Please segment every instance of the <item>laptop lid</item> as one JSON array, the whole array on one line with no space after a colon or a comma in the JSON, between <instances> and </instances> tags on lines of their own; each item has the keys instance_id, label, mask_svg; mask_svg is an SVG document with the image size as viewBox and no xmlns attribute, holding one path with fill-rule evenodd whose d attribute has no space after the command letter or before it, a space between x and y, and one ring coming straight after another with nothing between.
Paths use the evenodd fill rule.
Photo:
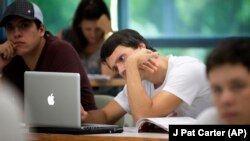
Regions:
<instances>
[{"instance_id":1,"label":"laptop lid","mask_svg":"<svg viewBox=\"0 0 250 141\"><path fill-rule=\"evenodd\" d=\"M24 101L25 123L30 126L49 127L58 127L77 128L81 128L80 109L80 74L76 73L48 72L26 71L24 75L24 90L25 94Z\"/></svg>"}]
</instances>

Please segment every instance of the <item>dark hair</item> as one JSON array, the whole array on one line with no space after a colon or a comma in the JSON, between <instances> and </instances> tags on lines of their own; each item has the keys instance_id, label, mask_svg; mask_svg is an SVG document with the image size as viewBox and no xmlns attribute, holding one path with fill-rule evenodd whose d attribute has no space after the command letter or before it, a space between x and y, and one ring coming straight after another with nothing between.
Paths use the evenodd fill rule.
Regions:
<instances>
[{"instance_id":1,"label":"dark hair","mask_svg":"<svg viewBox=\"0 0 250 141\"><path fill-rule=\"evenodd\" d=\"M72 32L73 46L75 47L78 52L82 50L82 48L85 48L87 44L88 41L87 40L83 34L81 29L79 26L82 20L98 20L104 13L110 20L110 15L107 7L104 1L102 0L81 0L81 1L78 6L74 15L72 26Z\"/></svg>"},{"instance_id":2,"label":"dark hair","mask_svg":"<svg viewBox=\"0 0 250 141\"><path fill-rule=\"evenodd\" d=\"M138 48L138 47L140 43L144 43L147 49L149 49L153 51L157 51L155 49L148 45L147 41L140 35L137 31L129 29L125 29L118 31L113 34L106 40L101 49L101 55L100 53L101 58L101 62L106 62L106 58L110 56L116 48L116 47L120 45L132 48Z\"/></svg>"},{"instance_id":3,"label":"dark hair","mask_svg":"<svg viewBox=\"0 0 250 141\"><path fill-rule=\"evenodd\" d=\"M233 37L231 38L226 38L215 47L208 56L206 62L206 66L207 66L206 70L207 76L211 70L222 65L227 64L241 64L247 68L250 72L250 37Z\"/></svg>"},{"instance_id":4,"label":"dark hair","mask_svg":"<svg viewBox=\"0 0 250 141\"><path fill-rule=\"evenodd\" d=\"M42 24L40 20L36 19L34 21L38 29L39 28L40 28Z\"/></svg>"}]
</instances>

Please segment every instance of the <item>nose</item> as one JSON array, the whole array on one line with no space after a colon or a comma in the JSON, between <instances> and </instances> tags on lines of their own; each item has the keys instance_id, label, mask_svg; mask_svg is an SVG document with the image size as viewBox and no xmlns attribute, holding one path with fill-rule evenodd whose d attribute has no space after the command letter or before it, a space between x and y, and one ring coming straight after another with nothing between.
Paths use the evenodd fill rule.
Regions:
<instances>
[{"instance_id":1,"label":"nose","mask_svg":"<svg viewBox=\"0 0 250 141\"><path fill-rule=\"evenodd\" d=\"M221 104L226 105L230 105L233 101L235 98L233 96L234 94L229 90L224 90L221 96L220 100Z\"/></svg>"},{"instance_id":2,"label":"nose","mask_svg":"<svg viewBox=\"0 0 250 141\"><path fill-rule=\"evenodd\" d=\"M19 38L21 35L21 33L18 28L14 28L13 32L14 36L14 38Z\"/></svg>"},{"instance_id":3,"label":"nose","mask_svg":"<svg viewBox=\"0 0 250 141\"><path fill-rule=\"evenodd\" d=\"M95 29L94 31L93 29L89 31L89 34L91 37L95 37L96 33L95 34Z\"/></svg>"},{"instance_id":4,"label":"nose","mask_svg":"<svg viewBox=\"0 0 250 141\"><path fill-rule=\"evenodd\" d=\"M118 71L119 75L123 77L125 73L125 69L126 71L124 64L122 63L118 63L117 66Z\"/></svg>"}]
</instances>

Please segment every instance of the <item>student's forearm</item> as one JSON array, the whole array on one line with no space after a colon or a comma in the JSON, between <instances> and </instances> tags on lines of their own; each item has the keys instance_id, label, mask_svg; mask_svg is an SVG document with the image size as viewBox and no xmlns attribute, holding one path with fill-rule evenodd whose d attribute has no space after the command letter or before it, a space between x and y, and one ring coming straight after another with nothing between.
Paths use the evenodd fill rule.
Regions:
<instances>
[{"instance_id":1,"label":"student's forearm","mask_svg":"<svg viewBox=\"0 0 250 141\"><path fill-rule=\"evenodd\" d=\"M100 109L96 110L94 110L88 111L88 113L87 117L83 123L90 123L105 124L109 124L109 122L108 122L104 112Z\"/></svg>"},{"instance_id":2,"label":"student's forearm","mask_svg":"<svg viewBox=\"0 0 250 141\"><path fill-rule=\"evenodd\" d=\"M6 43L0 44L0 71L1 73L4 68L12 59L16 54L15 53L15 46L12 42L8 41L4 42Z\"/></svg>"},{"instance_id":3,"label":"student's forearm","mask_svg":"<svg viewBox=\"0 0 250 141\"><path fill-rule=\"evenodd\" d=\"M126 70L127 79L128 95L128 99L132 114L135 120L137 120L143 117L147 117L150 116L151 112L150 113L152 106L152 102L150 98L147 94L142 84L138 68L136 62L131 62L133 61L129 62L129 65Z\"/></svg>"}]
</instances>

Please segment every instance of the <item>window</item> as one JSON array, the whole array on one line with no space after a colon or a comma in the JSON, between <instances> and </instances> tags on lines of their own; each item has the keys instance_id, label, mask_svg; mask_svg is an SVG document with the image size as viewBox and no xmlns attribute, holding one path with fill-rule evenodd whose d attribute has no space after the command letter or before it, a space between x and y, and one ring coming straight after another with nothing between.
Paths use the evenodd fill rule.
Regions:
<instances>
[{"instance_id":1,"label":"window","mask_svg":"<svg viewBox=\"0 0 250 141\"><path fill-rule=\"evenodd\" d=\"M41 10L43 13L44 19L44 23L46 27L46 29L55 35L64 28L71 25L73 18L75 12L79 2L81 1L79 0L32 0L32 2L36 3L41 9ZM110 6L111 0L104 0L106 3L109 8Z\"/></svg>"},{"instance_id":2,"label":"window","mask_svg":"<svg viewBox=\"0 0 250 141\"><path fill-rule=\"evenodd\" d=\"M216 42L225 37L232 36L249 36L250 32L250 0L199 0L146 0L119 0L119 29L128 28L135 29L144 36L148 40L150 44L158 49L160 53L164 54L189 55L194 56L203 60Z\"/></svg>"},{"instance_id":3,"label":"window","mask_svg":"<svg viewBox=\"0 0 250 141\"><path fill-rule=\"evenodd\" d=\"M43 14L44 18L44 23L46 27L46 29L55 35L61 30L66 27L70 25L73 18L74 13L78 4L80 0L39 0L32 0L32 2L36 3L40 8Z\"/></svg>"},{"instance_id":4,"label":"window","mask_svg":"<svg viewBox=\"0 0 250 141\"><path fill-rule=\"evenodd\" d=\"M104 0L110 9L112 24L114 30L129 28L136 30L144 36L152 46L156 48L161 54L166 55L170 54L179 55L190 55L198 58L204 60L206 56L214 45L223 38L230 36L250 36L250 0L169 0ZM40 7L44 15L44 20L46 28L54 34L56 34L61 30L71 24L74 13L80 0L31 0ZM6 2L10 3L11 0L2 0L0 4ZM1 30L0 32L0 40L3 36ZM0 12L4 9L0 8Z\"/></svg>"}]
</instances>

